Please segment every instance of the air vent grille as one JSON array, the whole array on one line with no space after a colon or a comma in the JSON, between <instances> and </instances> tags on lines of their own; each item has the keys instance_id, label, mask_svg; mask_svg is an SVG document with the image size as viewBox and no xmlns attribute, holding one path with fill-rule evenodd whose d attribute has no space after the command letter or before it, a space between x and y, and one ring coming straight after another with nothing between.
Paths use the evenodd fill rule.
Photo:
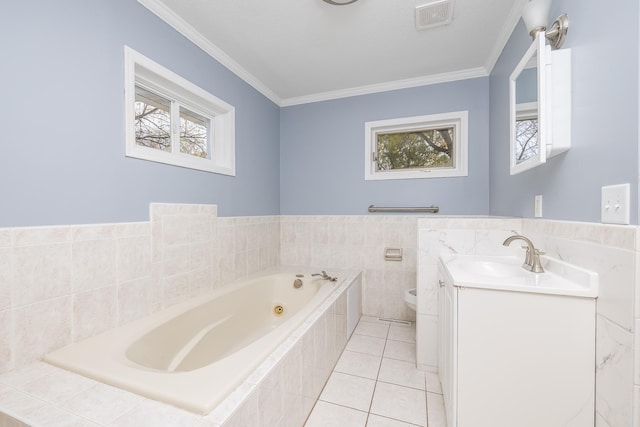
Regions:
<instances>
[{"instance_id":1,"label":"air vent grille","mask_svg":"<svg viewBox=\"0 0 640 427\"><path fill-rule=\"evenodd\" d=\"M415 9L415 24L417 30L422 30L448 24L452 21L453 13L453 7L452 0L439 0L417 5Z\"/></svg>"}]
</instances>

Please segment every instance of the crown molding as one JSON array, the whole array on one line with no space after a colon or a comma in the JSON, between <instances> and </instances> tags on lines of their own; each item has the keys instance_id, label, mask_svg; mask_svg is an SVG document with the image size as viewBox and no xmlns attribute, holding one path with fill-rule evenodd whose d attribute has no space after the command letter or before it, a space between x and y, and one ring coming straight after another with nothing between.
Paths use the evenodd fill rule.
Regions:
<instances>
[{"instance_id":1,"label":"crown molding","mask_svg":"<svg viewBox=\"0 0 640 427\"><path fill-rule=\"evenodd\" d=\"M490 73L483 67L476 68L446 73L388 82L345 89L297 97L285 98L281 100L280 106L284 107L309 103L336 99L402 89L456 81L481 77L487 77Z\"/></svg>"},{"instance_id":2,"label":"crown molding","mask_svg":"<svg viewBox=\"0 0 640 427\"><path fill-rule=\"evenodd\" d=\"M277 105L283 107L336 99L382 92L416 87L488 76L492 70L509 38L519 20L522 8L526 0L516 2L509 15L500 37L484 67L480 67L452 72L381 83L288 98L282 98L218 47L207 39L199 32L159 0L136 0L142 5L240 78Z\"/></svg>"},{"instance_id":3,"label":"crown molding","mask_svg":"<svg viewBox=\"0 0 640 427\"><path fill-rule=\"evenodd\" d=\"M509 14L505 20L505 25L503 26L496 43L485 63L485 68L490 73L492 72L500 56L520 19L523 8L527 0L522 0L515 2L509 13Z\"/></svg>"},{"instance_id":4,"label":"crown molding","mask_svg":"<svg viewBox=\"0 0 640 427\"><path fill-rule=\"evenodd\" d=\"M153 13L197 46L219 62L228 69L273 102L280 106L282 101L280 97L257 78L235 61L223 51L207 39L200 33L164 4L158 0L138 0L138 2Z\"/></svg>"}]
</instances>

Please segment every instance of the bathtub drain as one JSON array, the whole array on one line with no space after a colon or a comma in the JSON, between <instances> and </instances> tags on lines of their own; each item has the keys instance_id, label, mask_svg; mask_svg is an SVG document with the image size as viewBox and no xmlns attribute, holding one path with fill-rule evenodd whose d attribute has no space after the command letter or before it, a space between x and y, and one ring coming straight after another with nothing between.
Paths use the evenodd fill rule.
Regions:
<instances>
[{"instance_id":1,"label":"bathtub drain","mask_svg":"<svg viewBox=\"0 0 640 427\"><path fill-rule=\"evenodd\" d=\"M282 305L275 305L273 309L274 315L279 316L281 316L285 311L285 307Z\"/></svg>"}]
</instances>

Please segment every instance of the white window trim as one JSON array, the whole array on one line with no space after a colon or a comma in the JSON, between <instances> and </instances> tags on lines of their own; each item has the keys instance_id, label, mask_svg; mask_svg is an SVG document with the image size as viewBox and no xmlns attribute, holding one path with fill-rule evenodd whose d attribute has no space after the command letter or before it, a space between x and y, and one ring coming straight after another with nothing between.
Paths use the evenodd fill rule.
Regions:
<instances>
[{"instance_id":1,"label":"white window trim","mask_svg":"<svg viewBox=\"0 0 640 427\"><path fill-rule=\"evenodd\" d=\"M365 122L365 180L417 179L428 178L455 177L468 176L468 111L457 111L448 113L409 117L385 120ZM441 126L454 126L457 140L454 150L454 168L417 169L413 170L376 171L374 156L376 148L376 135L381 132L400 132L418 130L426 127Z\"/></svg>"},{"instance_id":2,"label":"white window trim","mask_svg":"<svg viewBox=\"0 0 640 427\"><path fill-rule=\"evenodd\" d=\"M130 157L216 173L235 177L235 108L199 87L127 46L124 46L125 80L125 156ZM160 150L136 144L134 124L135 110L135 85L138 85L155 92L203 116L210 118L213 133L210 137L209 158L202 158L177 152L164 152ZM172 127L177 124L172 121Z\"/></svg>"}]
</instances>

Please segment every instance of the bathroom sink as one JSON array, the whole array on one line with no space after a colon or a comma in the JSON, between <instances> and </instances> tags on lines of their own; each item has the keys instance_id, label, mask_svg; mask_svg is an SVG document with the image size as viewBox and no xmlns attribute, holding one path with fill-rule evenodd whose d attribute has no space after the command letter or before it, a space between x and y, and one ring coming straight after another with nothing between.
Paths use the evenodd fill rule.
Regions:
<instances>
[{"instance_id":1,"label":"bathroom sink","mask_svg":"<svg viewBox=\"0 0 640 427\"><path fill-rule=\"evenodd\" d=\"M533 273L522 268L523 257L505 256L453 255L449 254L440 256L440 262L444 272L449 275L450 281L454 286L504 290L523 292L578 296L594 298L598 296L598 274L574 265L546 256L540 257L546 272L540 273Z\"/></svg>"},{"instance_id":2,"label":"bathroom sink","mask_svg":"<svg viewBox=\"0 0 640 427\"><path fill-rule=\"evenodd\" d=\"M508 257L503 258L493 259L484 258L480 259L467 259L465 262L464 268L471 274L482 276L499 277L516 277L520 275L522 269L521 264L514 263L512 259Z\"/></svg>"}]
</instances>

